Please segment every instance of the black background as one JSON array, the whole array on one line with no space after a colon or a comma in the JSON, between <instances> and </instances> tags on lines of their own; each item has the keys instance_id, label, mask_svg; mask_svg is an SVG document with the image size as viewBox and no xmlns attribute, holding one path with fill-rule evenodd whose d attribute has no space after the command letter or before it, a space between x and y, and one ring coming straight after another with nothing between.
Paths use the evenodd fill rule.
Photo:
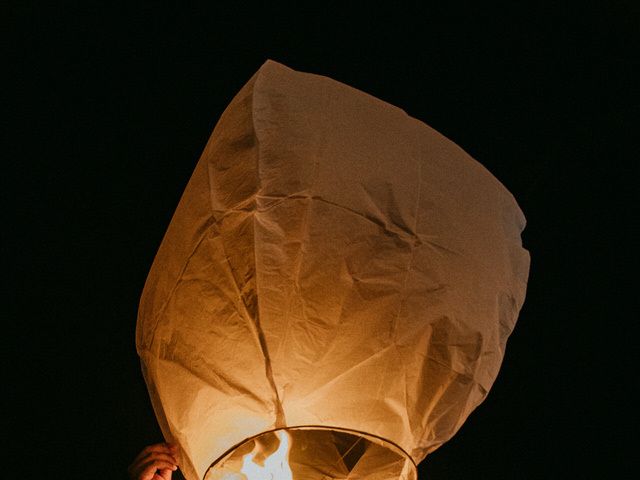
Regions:
<instances>
[{"instance_id":1,"label":"black background","mask_svg":"<svg viewBox=\"0 0 640 480\"><path fill-rule=\"evenodd\" d=\"M637 295L630 274L637 257L637 203L632 186L638 179L637 123L638 90L630 75L638 66L638 2L416 2L376 6L371 2L347 8L339 2L287 8L265 3L260 9L242 2L207 3L23 2L3 7L7 88L2 93L9 117L3 169L5 276L3 389L11 404L4 411L4 475L14 478L122 479L127 465L143 446L161 440L139 369L134 342L137 304L148 269L183 189L217 119L232 97L268 57L298 70L327 75L398 106L448 136L483 164L514 193L529 221L523 239L532 256L528 295L495 387L454 438L420 465L420 479L536 479L603 478L631 478L638 462L634 439L635 413Z\"/></svg>"}]
</instances>

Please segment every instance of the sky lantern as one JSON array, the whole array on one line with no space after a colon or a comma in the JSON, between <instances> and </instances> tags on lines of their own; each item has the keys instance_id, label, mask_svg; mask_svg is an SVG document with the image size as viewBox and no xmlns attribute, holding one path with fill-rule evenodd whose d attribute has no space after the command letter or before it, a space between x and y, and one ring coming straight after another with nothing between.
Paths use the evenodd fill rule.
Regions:
<instances>
[{"instance_id":1,"label":"sky lantern","mask_svg":"<svg viewBox=\"0 0 640 480\"><path fill-rule=\"evenodd\" d=\"M520 242L525 219L511 193L483 167L452 142L398 108L329 78L295 71L268 60L237 94L218 122L188 184L156 256L143 291L137 326L137 348L155 412L166 439L180 446L181 469L188 480L416 479L416 465L451 437L486 396L495 379L525 294L530 259Z\"/></svg>"}]
</instances>

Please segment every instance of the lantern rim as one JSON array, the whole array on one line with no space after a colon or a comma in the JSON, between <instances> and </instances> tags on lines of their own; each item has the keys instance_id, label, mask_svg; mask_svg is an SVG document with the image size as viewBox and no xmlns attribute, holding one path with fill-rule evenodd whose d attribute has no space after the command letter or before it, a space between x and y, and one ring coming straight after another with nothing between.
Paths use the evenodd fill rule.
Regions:
<instances>
[{"instance_id":1,"label":"lantern rim","mask_svg":"<svg viewBox=\"0 0 640 480\"><path fill-rule=\"evenodd\" d=\"M299 425L282 427L265 430L259 433L245 438L228 449L207 467L202 480L205 480L207 475L211 469L228 459L234 451L249 442L264 435L281 431L302 430L319 430L341 432L355 435L387 448L402 457L409 460L413 471L413 478L417 479L417 465L413 458L400 446L394 442L381 436L351 428L322 425L304 424L306 425Z\"/></svg>"}]
</instances>

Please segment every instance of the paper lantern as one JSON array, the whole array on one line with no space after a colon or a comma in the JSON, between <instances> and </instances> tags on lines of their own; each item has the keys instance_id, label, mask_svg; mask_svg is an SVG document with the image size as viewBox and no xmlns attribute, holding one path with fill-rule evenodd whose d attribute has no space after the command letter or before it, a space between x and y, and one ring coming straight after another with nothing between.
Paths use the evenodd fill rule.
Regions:
<instances>
[{"instance_id":1,"label":"paper lantern","mask_svg":"<svg viewBox=\"0 0 640 480\"><path fill-rule=\"evenodd\" d=\"M416 479L416 464L450 438L487 394L498 373L506 344L524 299L529 261L519 237L526 221L512 196L489 172L448 139L396 107L328 78L297 72L269 60L241 90L222 115L187 186L153 264L142 295L136 341L155 412L165 436L180 446L181 467L188 480L270 478L262 469L289 468L294 480L320 478ZM288 456L289 467L274 458Z\"/></svg>"}]
</instances>

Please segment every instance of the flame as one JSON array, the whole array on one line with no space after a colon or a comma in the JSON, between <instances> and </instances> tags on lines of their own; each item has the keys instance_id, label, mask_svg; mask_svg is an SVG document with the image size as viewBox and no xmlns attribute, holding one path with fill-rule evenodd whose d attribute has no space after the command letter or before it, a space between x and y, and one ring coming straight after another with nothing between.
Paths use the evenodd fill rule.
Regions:
<instances>
[{"instance_id":1,"label":"flame","mask_svg":"<svg viewBox=\"0 0 640 480\"><path fill-rule=\"evenodd\" d=\"M290 437L285 431L279 431L275 433L280 441L278 449L265 459L263 467L253 459L261 450L257 444L253 451L243 457L243 464L241 472L246 476L247 480L293 480L292 472L288 460Z\"/></svg>"}]
</instances>

